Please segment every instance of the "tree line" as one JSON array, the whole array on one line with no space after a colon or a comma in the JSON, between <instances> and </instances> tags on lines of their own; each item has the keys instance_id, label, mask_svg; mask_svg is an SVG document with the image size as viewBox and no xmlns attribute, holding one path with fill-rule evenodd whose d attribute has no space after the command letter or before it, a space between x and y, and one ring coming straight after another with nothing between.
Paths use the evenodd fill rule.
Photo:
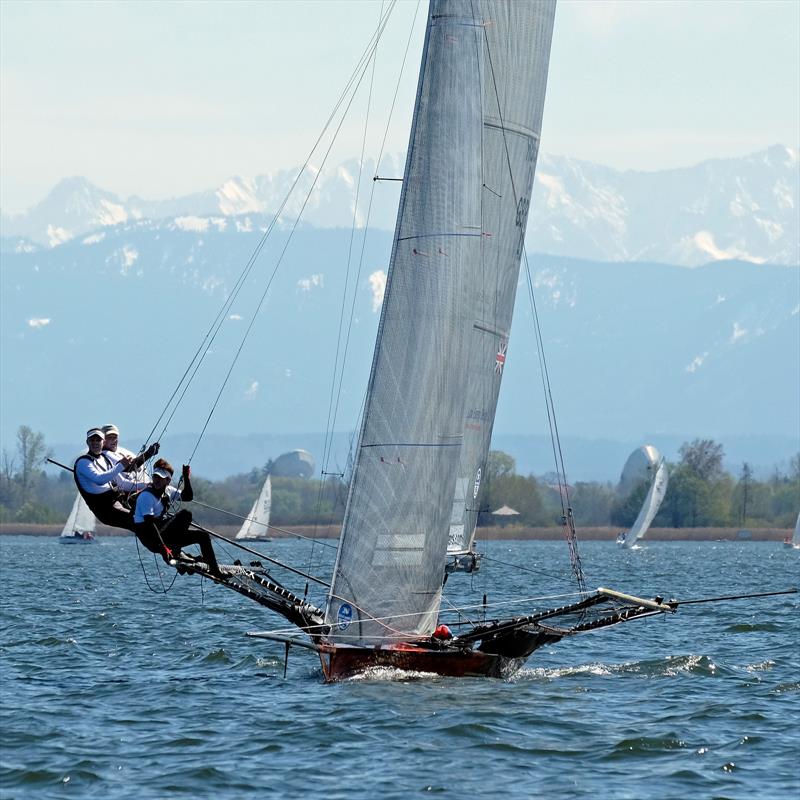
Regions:
<instances>
[{"instance_id":1,"label":"tree line","mask_svg":"<svg viewBox=\"0 0 800 800\"><path fill-rule=\"evenodd\" d=\"M652 526L675 528L710 527L793 527L800 507L800 452L793 457L786 473L776 468L768 479L757 480L750 465L745 462L735 476L723 469L724 446L709 439L697 439L681 446L678 462L669 465L668 491ZM0 523L64 523L77 493L71 472L49 473L43 468L50 453L43 434L23 425L17 431L14 453L3 450L0 465ZM561 524L563 494L554 475L518 475L513 457L501 451L491 451L479 495L479 526L508 525L546 527ZM272 477L272 526L341 523L348 491L347 481ZM268 465L215 482L193 475L197 518L209 525L235 525L249 512L269 469ZM567 489L578 527L631 527L650 487L644 483L623 497L611 482L578 482ZM505 505L518 513L501 517L493 513Z\"/></svg>"}]
</instances>

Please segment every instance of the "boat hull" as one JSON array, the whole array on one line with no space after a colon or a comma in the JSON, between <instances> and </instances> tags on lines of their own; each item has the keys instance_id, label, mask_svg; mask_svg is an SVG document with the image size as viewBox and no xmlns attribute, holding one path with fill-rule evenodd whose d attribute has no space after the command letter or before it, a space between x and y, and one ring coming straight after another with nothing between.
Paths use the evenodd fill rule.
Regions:
<instances>
[{"instance_id":1,"label":"boat hull","mask_svg":"<svg viewBox=\"0 0 800 800\"><path fill-rule=\"evenodd\" d=\"M446 677L505 677L518 669L524 660L477 651L454 648L437 649L406 643L376 648L358 647L319 643L317 648L326 682L336 682L378 668L388 668L411 672L434 674Z\"/></svg>"}]
</instances>

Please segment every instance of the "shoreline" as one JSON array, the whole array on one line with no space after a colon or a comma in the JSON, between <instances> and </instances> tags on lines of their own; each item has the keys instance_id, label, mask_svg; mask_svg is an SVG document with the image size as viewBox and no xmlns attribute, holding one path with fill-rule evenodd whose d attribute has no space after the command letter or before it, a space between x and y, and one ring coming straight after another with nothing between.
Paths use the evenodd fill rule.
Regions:
<instances>
[{"instance_id":1,"label":"shoreline","mask_svg":"<svg viewBox=\"0 0 800 800\"><path fill-rule=\"evenodd\" d=\"M737 528L651 528L645 538L654 541L780 541L792 533L792 529L766 528L743 529ZM479 528L476 537L478 542L505 541L547 541L564 539L561 527L529 528L517 526ZM339 534L339 525L320 526L294 526L270 531L269 536L273 540L290 539L294 535L314 539L336 539ZM58 524L0 523L0 536L21 535L44 537L57 537L61 532L63 526ZM579 541L614 541L620 529L616 527L589 527L577 531ZM125 537L132 535L127 531L98 525L96 533L99 538ZM238 530L238 526L219 526L215 532L232 539Z\"/></svg>"}]
</instances>

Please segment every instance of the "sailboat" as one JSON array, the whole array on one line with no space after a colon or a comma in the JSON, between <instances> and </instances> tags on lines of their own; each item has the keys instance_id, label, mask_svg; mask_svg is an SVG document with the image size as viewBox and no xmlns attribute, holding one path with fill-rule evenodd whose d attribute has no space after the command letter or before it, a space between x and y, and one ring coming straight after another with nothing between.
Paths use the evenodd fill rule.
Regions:
<instances>
[{"instance_id":1,"label":"sailboat","mask_svg":"<svg viewBox=\"0 0 800 800\"><path fill-rule=\"evenodd\" d=\"M784 546L796 549L800 549L800 515L799 513L794 530L792 535L785 538L783 542Z\"/></svg>"},{"instance_id":2,"label":"sailboat","mask_svg":"<svg viewBox=\"0 0 800 800\"><path fill-rule=\"evenodd\" d=\"M640 539L646 534L664 499L668 485L668 471L665 459L653 445L647 445L633 453L623 471L623 483L628 467L635 456L644 453L648 461L645 471L646 478L649 482L649 488L639 513L631 529L618 537L617 542L628 548L634 548Z\"/></svg>"},{"instance_id":3,"label":"sailboat","mask_svg":"<svg viewBox=\"0 0 800 800\"><path fill-rule=\"evenodd\" d=\"M555 6L554 0L509 3L502 0L432 0L429 8L415 107L386 287L337 554L330 583L268 557L271 562L325 586L325 603L318 606L284 586L258 562L220 566L220 575L211 574L200 562L174 564L185 572L200 573L282 615L299 629L300 636L271 631L250 634L311 649L318 654L326 681L336 681L380 666L455 677L508 675L544 644L638 618L676 612L676 602L642 598L609 589L587 592L578 555L571 509L564 509L562 521L578 586L575 601L555 608L535 606L511 617L466 614L453 620L441 607L447 566L460 558L472 558L476 523L495 414L508 351L512 317L539 144Z\"/></svg>"},{"instance_id":4,"label":"sailboat","mask_svg":"<svg viewBox=\"0 0 800 800\"><path fill-rule=\"evenodd\" d=\"M273 540L268 535L272 499L271 478L268 473L259 494L236 536L236 540L269 542Z\"/></svg>"},{"instance_id":5,"label":"sailboat","mask_svg":"<svg viewBox=\"0 0 800 800\"><path fill-rule=\"evenodd\" d=\"M63 544L89 544L95 542L94 532L96 523L95 517L81 496L77 495L68 518L58 540Z\"/></svg>"}]
</instances>

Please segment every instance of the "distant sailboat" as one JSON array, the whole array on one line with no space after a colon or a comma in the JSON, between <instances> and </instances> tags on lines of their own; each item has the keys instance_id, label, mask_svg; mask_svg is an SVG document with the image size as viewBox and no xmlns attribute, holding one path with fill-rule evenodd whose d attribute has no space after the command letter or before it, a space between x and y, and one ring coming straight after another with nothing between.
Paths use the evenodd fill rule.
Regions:
<instances>
[{"instance_id":1,"label":"distant sailboat","mask_svg":"<svg viewBox=\"0 0 800 800\"><path fill-rule=\"evenodd\" d=\"M60 535L59 539L62 544L87 544L95 542L94 532L96 521L94 515L88 507L81 496L77 495L69 516Z\"/></svg>"},{"instance_id":2,"label":"distant sailboat","mask_svg":"<svg viewBox=\"0 0 800 800\"><path fill-rule=\"evenodd\" d=\"M236 540L257 541L272 541L268 535L271 506L271 478L268 474L258 497L254 503L247 517L236 535Z\"/></svg>"},{"instance_id":3,"label":"distant sailboat","mask_svg":"<svg viewBox=\"0 0 800 800\"><path fill-rule=\"evenodd\" d=\"M630 490L633 485L648 481L649 485L647 494L635 522L629 531L620 533L616 543L632 549L647 532L666 494L668 483L668 472L665 459L653 445L646 445L633 452L626 463L620 483L621 491Z\"/></svg>"},{"instance_id":4,"label":"distant sailboat","mask_svg":"<svg viewBox=\"0 0 800 800\"><path fill-rule=\"evenodd\" d=\"M791 536L788 535L784 540L784 546L796 549L800 549L800 515L799 513L794 530Z\"/></svg>"}]
</instances>

